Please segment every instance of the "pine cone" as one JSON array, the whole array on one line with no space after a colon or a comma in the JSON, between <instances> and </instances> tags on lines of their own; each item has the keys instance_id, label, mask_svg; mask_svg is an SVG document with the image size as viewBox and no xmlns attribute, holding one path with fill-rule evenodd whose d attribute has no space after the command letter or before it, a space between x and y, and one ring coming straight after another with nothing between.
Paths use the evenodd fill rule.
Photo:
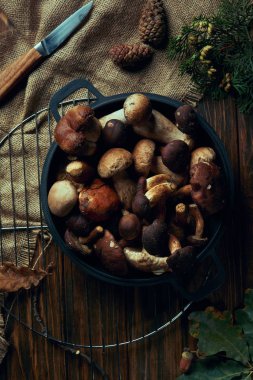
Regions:
<instances>
[{"instance_id":1,"label":"pine cone","mask_svg":"<svg viewBox=\"0 0 253 380\"><path fill-rule=\"evenodd\" d=\"M150 47L144 44L137 43L135 44L125 44L117 45L112 47L109 52L110 56L115 64L123 68L128 69L138 69L144 66L152 57L153 51Z\"/></svg>"},{"instance_id":2,"label":"pine cone","mask_svg":"<svg viewBox=\"0 0 253 380\"><path fill-rule=\"evenodd\" d=\"M160 47L163 43L167 34L166 15L162 0L148 0L142 10L140 19L139 24L139 30L140 38L142 42L156 47Z\"/></svg>"}]
</instances>

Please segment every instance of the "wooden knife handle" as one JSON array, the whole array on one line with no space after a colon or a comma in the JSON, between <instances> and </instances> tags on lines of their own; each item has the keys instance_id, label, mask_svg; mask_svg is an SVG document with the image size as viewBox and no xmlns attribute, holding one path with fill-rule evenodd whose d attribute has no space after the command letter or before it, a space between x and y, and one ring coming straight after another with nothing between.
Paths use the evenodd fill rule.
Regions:
<instances>
[{"instance_id":1,"label":"wooden knife handle","mask_svg":"<svg viewBox=\"0 0 253 380\"><path fill-rule=\"evenodd\" d=\"M42 59L42 56L34 47L25 54L21 56L14 62L10 65L3 71L0 74L0 102L6 96L11 89L13 89L16 84L32 70L36 63Z\"/></svg>"}]
</instances>

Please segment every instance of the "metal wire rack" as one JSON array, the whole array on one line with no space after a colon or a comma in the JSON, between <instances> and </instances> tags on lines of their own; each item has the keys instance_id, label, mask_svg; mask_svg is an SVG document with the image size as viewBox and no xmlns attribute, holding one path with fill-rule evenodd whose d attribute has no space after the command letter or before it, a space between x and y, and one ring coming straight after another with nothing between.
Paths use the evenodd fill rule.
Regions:
<instances>
[{"instance_id":1,"label":"metal wire rack","mask_svg":"<svg viewBox=\"0 0 253 380\"><path fill-rule=\"evenodd\" d=\"M6 314L6 322L11 316L32 331L54 342L71 347L76 350L80 348L103 349L132 344L153 336L173 323L190 307L191 303L187 303L174 294L173 290L163 285L154 288L144 289L122 288L95 280L79 270L51 241L51 237L43 217L40 195L41 172L47 151L52 141L52 134L54 123L47 107L43 108L23 121L11 130L0 142L0 259L2 263L7 260L19 265L40 266L44 268L52 261L56 264L53 274L44 279L40 286L26 291L20 291L13 296L4 294L0 305ZM88 94L84 97L68 100L60 104L60 112L62 116L70 106L81 103L90 104L97 99Z\"/></svg>"}]
</instances>

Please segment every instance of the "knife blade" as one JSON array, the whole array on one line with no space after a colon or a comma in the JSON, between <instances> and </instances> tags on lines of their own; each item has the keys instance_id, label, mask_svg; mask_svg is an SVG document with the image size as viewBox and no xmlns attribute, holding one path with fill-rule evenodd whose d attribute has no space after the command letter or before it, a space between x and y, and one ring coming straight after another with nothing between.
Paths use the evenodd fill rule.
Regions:
<instances>
[{"instance_id":1,"label":"knife blade","mask_svg":"<svg viewBox=\"0 0 253 380\"><path fill-rule=\"evenodd\" d=\"M71 15L46 36L43 40L38 43L31 49L28 52L21 56L4 70L0 74L0 101L2 101L9 91L14 88L16 84L34 68L36 64L44 58L50 55L73 33L89 13L93 6L93 1L91 1Z\"/></svg>"}]
</instances>

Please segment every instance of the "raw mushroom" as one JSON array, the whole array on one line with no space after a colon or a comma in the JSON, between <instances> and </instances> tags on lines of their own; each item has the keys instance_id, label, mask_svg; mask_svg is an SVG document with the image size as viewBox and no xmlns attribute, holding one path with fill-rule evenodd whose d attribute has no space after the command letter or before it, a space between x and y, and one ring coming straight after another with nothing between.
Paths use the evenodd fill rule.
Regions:
<instances>
[{"instance_id":1,"label":"raw mushroom","mask_svg":"<svg viewBox=\"0 0 253 380\"><path fill-rule=\"evenodd\" d=\"M186 134L191 135L195 135L196 131L198 128L198 124L195 111L194 110L190 105L182 105L175 111L175 115L176 125L180 131Z\"/></svg>"},{"instance_id":2,"label":"raw mushroom","mask_svg":"<svg viewBox=\"0 0 253 380\"><path fill-rule=\"evenodd\" d=\"M91 227L91 223L79 212L75 212L71 214L70 214L65 223L68 229L70 229L75 235L80 236L86 236L90 233Z\"/></svg>"},{"instance_id":3,"label":"raw mushroom","mask_svg":"<svg viewBox=\"0 0 253 380\"><path fill-rule=\"evenodd\" d=\"M105 230L104 236L98 240L94 246L94 249L96 254L104 269L113 274L121 276L124 276L128 274L128 267L126 259L124 253L123 255L123 250L117 242L112 234L107 230Z\"/></svg>"},{"instance_id":4,"label":"raw mushroom","mask_svg":"<svg viewBox=\"0 0 253 380\"><path fill-rule=\"evenodd\" d=\"M151 172L155 174L164 174L168 176L170 180L179 186L183 184L184 183L186 179L185 175L179 174L177 174L173 172L164 165L162 161L162 157L160 156L154 156L151 165Z\"/></svg>"},{"instance_id":5,"label":"raw mushroom","mask_svg":"<svg viewBox=\"0 0 253 380\"><path fill-rule=\"evenodd\" d=\"M129 240L133 240L137 238L140 234L141 230L141 224L139 219L135 214L131 213L126 213L128 214L123 215L119 222L119 233L122 238L128 241Z\"/></svg>"},{"instance_id":6,"label":"raw mushroom","mask_svg":"<svg viewBox=\"0 0 253 380\"><path fill-rule=\"evenodd\" d=\"M92 166L85 162L80 160L74 160L69 163L66 167L66 178L75 183L80 184L84 184L89 182L94 178L95 172L95 171Z\"/></svg>"},{"instance_id":7,"label":"raw mushroom","mask_svg":"<svg viewBox=\"0 0 253 380\"><path fill-rule=\"evenodd\" d=\"M96 150L97 146L97 140L99 139L101 131L101 125L99 121L95 118L93 109L91 107L82 105L77 105L72 108L60 119L55 128L54 132L54 136L55 140L62 150L66 153L70 155L83 156L89 156L94 154Z\"/></svg>"},{"instance_id":8,"label":"raw mushroom","mask_svg":"<svg viewBox=\"0 0 253 380\"><path fill-rule=\"evenodd\" d=\"M194 165L204 161L205 162L214 162L216 158L216 154L214 150L212 148L208 147L200 147L192 151L191 156L190 168L192 168Z\"/></svg>"},{"instance_id":9,"label":"raw mushroom","mask_svg":"<svg viewBox=\"0 0 253 380\"><path fill-rule=\"evenodd\" d=\"M161 219L158 218L154 220L152 224L143 227L142 240L143 246L146 251L152 255L157 256L164 256L167 254L168 250L167 245L168 247L168 228L167 223Z\"/></svg>"},{"instance_id":10,"label":"raw mushroom","mask_svg":"<svg viewBox=\"0 0 253 380\"><path fill-rule=\"evenodd\" d=\"M151 207L155 206L156 205L163 199L168 197L169 196L176 190L177 186L172 182L170 182L166 181L155 186L148 190L145 194L145 196L148 200Z\"/></svg>"},{"instance_id":11,"label":"raw mushroom","mask_svg":"<svg viewBox=\"0 0 253 380\"><path fill-rule=\"evenodd\" d=\"M171 254L167 259L168 266L171 268L172 272L176 273L177 274L185 274L190 271L195 261L194 248L191 246L182 247L180 242L175 236L171 235L170 234L169 241L169 249L171 253Z\"/></svg>"},{"instance_id":12,"label":"raw mushroom","mask_svg":"<svg viewBox=\"0 0 253 380\"><path fill-rule=\"evenodd\" d=\"M83 237L79 237L79 242L82 244L89 244L93 243L103 234L104 230L102 226L96 226L87 236Z\"/></svg>"},{"instance_id":13,"label":"raw mushroom","mask_svg":"<svg viewBox=\"0 0 253 380\"><path fill-rule=\"evenodd\" d=\"M133 125L141 122L145 120L149 120L151 118L152 114L152 106L149 98L143 94L139 93L134 93L136 94L129 95L126 99L123 106L124 112L125 117L128 123Z\"/></svg>"},{"instance_id":14,"label":"raw mushroom","mask_svg":"<svg viewBox=\"0 0 253 380\"><path fill-rule=\"evenodd\" d=\"M188 198L191 197L192 188L191 184L186 184L188 185L185 185L181 187L176 191L173 193L173 197L180 199L184 198Z\"/></svg>"},{"instance_id":15,"label":"raw mushroom","mask_svg":"<svg viewBox=\"0 0 253 380\"><path fill-rule=\"evenodd\" d=\"M78 199L78 194L76 189L74 185L68 180L61 180L63 181L58 181L53 184L49 191L48 196L48 206L52 214L59 217L63 217L69 214L72 210L76 204Z\"/></svg>"},{"instance_id":16,"label":"raw mushroom","mask_svg":"<svg viewBox=\"0 0 253 380\"><path fill-rule=\"evenodd\" d=\"M126 124L119 120L115 119L111 119L106 122L106 123L103 129L102 130L102 141L105 146L110 148L115 147L125 147L127 144L128 131L129 127Z\"/></svg>"},{"instance_id":17,"label":"raw mushroom","mask_svg":"<svg viewBox=\"0 0 253 380\"><path fill-rule=\"evenodd\" d=\"M178 203L175 207L175 222L176 224L181 226L185 226L188 224L189 214L187 205L181 202L182 203Z\"/></svg>"},{"instance_id":18,"label":"raw mushroom","mask_svg":"<svg viewBox=\"0 0 253 380\"><path fill-rule=\"evenodd\" d=\"M171 271L167 263L168 257L160 257L154 256L148 253L144 248L126 247L125 247L123 251L125 256L127 260L132 266L141 271L148 272L161 271L167 272Z\"/></svg>"},{"instance_id":19,"label":"raw mushroom","mask_svg":"<svg viewBox=\"0 0 253 380\"><path fill-rule=\"evenodd\" d=\"M220 169L217 165L213 163L204 162L200 162L193 166L190 173L191 177L190 182L192 188L191 195L193 202L197 204L206 214L211 215L216 213L221 210L224 206L224 185L222 175Z\"/></svg>"},{"instance_id":20,"label":"raw mushroom","mask_svg":"<svg viewBox=\"0 0 253 380\"><path fill-rule=\"evenodd\" d=\"M87 244L82 244L79 240L79 239L73 232L68 229L65 232L64 237L65 243L71 248L85 255L91 254L92 250Z\"/></svg>"},{"instance_id":21,"label":"raw mushroom","mask_svg":"<svg viewBox=\"0 0 253 380\"><path fill-rule=\"evenodd\" d=\"M138 181L137 187L137 191L132 203L132 209L133 213L134 213L141 218L149 218L151 214L151 207L148 199L145 195L146 187L146 180L144 177L140 177Z\"/></svg>"},{"instance_id":22,"label":"raw mushroom","mask_svg":"<svg viewBox=\"0 0 253 380\"><path fill-rule=\"evenodd\" d=\"M133 157L134 165L136 172L141 176L147 177L150 171L152 161L154 154L155 148L155 144L152 140L146 139L142 139L136 144L132 153Z\"/></svg>"},{"instance_id":23,"label":"raw mushroom","mask_svg":"<svg viewBox=\"0 0 253 380\"><path fill-rule=\"evenodd\" d=\"M161 148L161 155L163 163L163 164L173 172L180 174L186 172L190 159L190 152L189 147L184 141L178 140L174 140L170 142L165 146Z\"/></svg>"},{"instance_id":24,"label":"raw mushroom","mask_svg":"<svg viewBox=\"0 0 253 380\"><path fill-rule=\"evenodd\" d=\"M97 169L100 176L100 177L105 178L109 178L115 175L129 167L131 165L133 160L132 155L130 152L122 148L111 148L103 154L103 155L100 159Z\"/></svg>"},{"instance_id":25,"label":"raw mushroom","mask_svg":"<svg viewBox=\"0 0 253 380\"><path fill-rule=\"evenodd\" d=\"M195 204L190 204L189 207L189 212L190 216L194 219L195 228L195 232L194 235L188 236L187 239L192 245L200 246L204 245L207 241L209 239L203 237L204 227L204 220L200 211L197 205Z\"/></svg>"},{"instance_id":26,"label":"raw mushroom","mask_svg":"<svg viewBox=\"0 0 253 380\"><path fill-rule=\"evenodd\" d=\"M124 208L124 209L129 210L132 208L132 203L135 196L136 195L137 187L136 183L130 178L126 171L121 171L121 172L117 174L112 177L114 187L122 204Z\"/></svg>"},{"instance_id":27,"label":"raw mushroom","mask_svg":"<svg viewBox=\"0 0 253 380\"><path fill-rule=\"evenodd\" d=\"M115 212L119 209L120 205L120 201L117 194L114 189L99 179L95 179L89 187L83 189L79 194L79 208L82 214L90 220L96 222L101 222L106 220Z\"/></svg>"},{"instance_id":28,"label":"raw mushroom","mask_svg":"<svg viewBox=\"0 0 253 380\"><path fill-rule=\"evenodd\" d=\"M107 122L115 119L125 124L127 124L127 121L124 114L124 110L122 107L122 109L115 111L107 115L105 115L99 119L99 121L101 124L102 128L104 128Z\"/></svg>"},{"instance_id":29,"label":"raw mushroom","mask_svg":"<svg viewBox=\"0 0 253 380\"><path fill-rule=\"evenodd\" d=\"M101 118L100 121L103 128L107 121L114 118L128 124L131 124L135 133L146 138L166 144L171 141L177 139L182 140L192 147L193 143L192 139L187 135L180 132L176 126L166 117L156 110L150 110L150 100L144 94L133 94L126 98L122 109L114 112Z\"/></svg>"},{"instance_id":30,"label":"raw mushroom","mask_svg":"<svg viewBox=\"0 0 253 380\"><path fill-rule=\"evenodd\" d=\"M147 178L146 183L146 189L147 191L156 186L163 183L174 183L174 182L169 175L163 174L157 174L157 175Z\"/></svg>"}]
</instances>

